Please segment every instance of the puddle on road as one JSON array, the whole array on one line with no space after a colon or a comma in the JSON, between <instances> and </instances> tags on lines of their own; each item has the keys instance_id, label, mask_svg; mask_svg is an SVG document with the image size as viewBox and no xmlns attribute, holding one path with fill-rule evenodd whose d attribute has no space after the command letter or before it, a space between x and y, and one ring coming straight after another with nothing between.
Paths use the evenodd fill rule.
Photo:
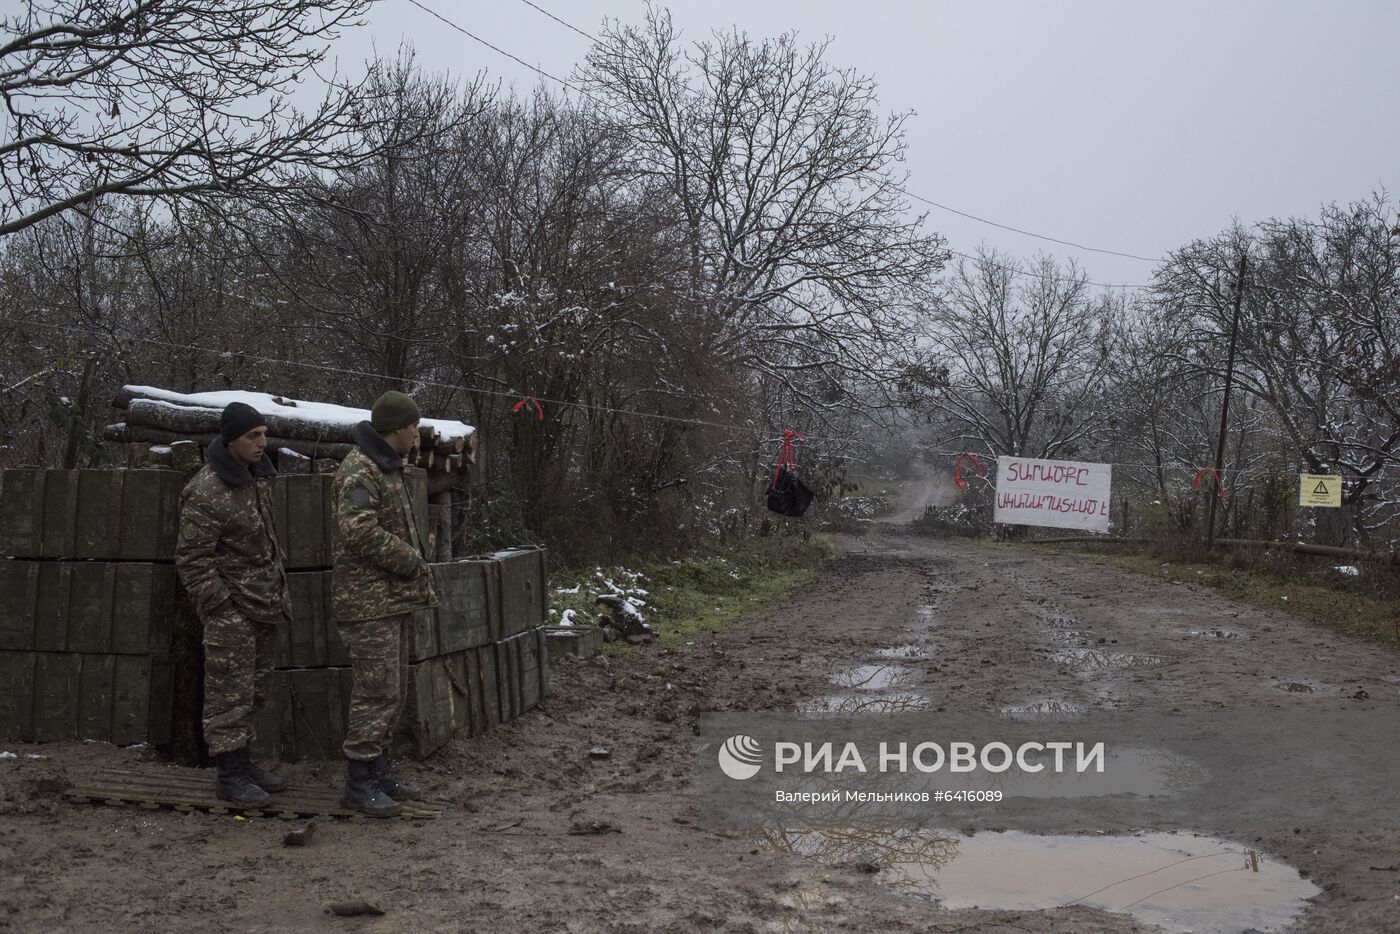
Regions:
<instances>
[{"instance_id":1,"label":"puddle on road","mask_svg":"<svg viewBox=\"0 0 1400 934\"><path fill-rule=\"evenodd\" d=\"M885 663L842 666L833 671L831 683L848 690L824 696L799 704L796 709L800 713L893 714L926 709L930 706L930 700L924 695L910 689L916 679L914 671L896 664Z\"/></svg>"},{"instance_id":2,"label":"puddle on road","mask_svg":"<svg viewBox=\"0 0 1400 934\"><path fill-rule=\"evenodd\" d=\"M1077 671L1089 671L1154 667L1164 664L1167 659L1161 655L1126 653L1084 648L1057 651L1050 655L1050 660L1056 663L1066 665Z\"/></svg>"},{"instance_id":3,"label":"puddle on road","mask_svg":"<svg viewBox=\"0 0 1400 934\"><path fill-rule=\"evenodd\" d=\"M1082 715L1085 709L1080 705L1059 698L1042 698L1029 700L1022 703L1002 706L998 709L1001 715L1010 719L1023 720L1054 720L1073 719Z\"/></svg>"},{"instance_id":4,"label":"puddle on road","mask_svg":"<svg viewBox=\"0 0 1400 934\"><path fill-rule=\"evenodd\" d=\"M894 888L933 900L945 908L1034 911L1079 903L1129 915L1143 922L1176 931L1244 932L1285 927L1320 890L1286 864L1219 838L1159 833L1124 836L1033 835L1019 832L983 833L968 837L947 831L873 830L865 827L826 830L764 831L758 840L770 849L794 853L834 865L865 864L881 867L876 879Z\"/></svg>"},{"instance_id":5,"label":"puddle on road","mask_svg":"<svg viewBox=\"0 0 1400 934\"><path fill-rule=\"evenodd\" d=\"M920 659L929 657L932 653L932 647L925 644L905 644L879 649L874 653L876 657L884 659Z\"/></svg>"},{"instance_id":6,"label":"puddle on road","mask_svg":"<svg viewBox=\"0 0 1400 934\"><path fill-rule=\"evenodd\" d=\"M1320 694L1333 692L1333 687L1310 678L1294 678L1292 679L1276 679L1270 683L1273 688L1287 693L1310 694L1316 693Z\"/></svg>"},{"instance_id":7,"label":"puddle on road","mask_svg":"<svg viewBox=\"0 0 1400 934\"><path fill-rule=\"evenodd\" d=\"M798 713L893 714L926 709L932 705L929 698L915 689L918 679L916 672L904 666L890 662L841 665L830 676L831 683L844 690L800 703L795 707ZM926 657L929 651L927 646L909 644L876 651L878 657L913 659Z\"/></svg>"},{"instance_id":8,"label":"puddle on road","mask_svg":"<svg viewBox=\"0 0 1400 934\"><path fill-rule=\"evenodd\" d=\"M1206 629L1191 629L1186 631L1189 636L1207 638L1234 640L1239 640L1247 638L1243 633L1233 630L1214 628Z\"/></svg>"},{"instance_id":9,"label":"puddle on road","mask_svg":"<svg viewBox=\"0 0 1400 934\"><path fill-rule=\"evenodd\" d=\"M798 713L844 713L867 714L894 714L927 709L931 702L926 696L913 692L892 692L879 694L837 694L825 696L797 705Z\"/></svg>"},{"instance_id":10,"label":"puddle on road","mask_svg":"<svg viewBox=\"0 0 1400 934\"><path fill-rule=\"evenodd\" d=\"M832 683L842 688L870 691L879 691L906 685L911 681L914 673L910 670L901 666L892 664L860 664L840 667L834 671L831 677Z\"/></svg>"}]
</instances>

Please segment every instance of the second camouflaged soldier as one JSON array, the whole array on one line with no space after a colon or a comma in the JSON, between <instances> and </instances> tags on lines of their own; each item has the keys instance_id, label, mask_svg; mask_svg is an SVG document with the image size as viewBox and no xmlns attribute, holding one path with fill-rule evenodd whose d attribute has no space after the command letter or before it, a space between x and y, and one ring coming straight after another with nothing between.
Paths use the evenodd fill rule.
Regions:
<instances>
[{"instance_id":1,"label":"second camouflaged soldier","mask_svg":"<svg viewBox=\"0 0 1400 934\"><path fill-rule=\"evenodd\" d=\"M254 766L249 755L253 716L267 698L278 626L287 625L289 610L284 556L276 538L271 502L271 477L276 474L266 453L266 421L252 406L233 401L221 414L220 435L208 448L208 462L186 485L181 496L179 538L175 555L176 569L202 620L205 663L203 721L204 737L216 764L216 790L220 797L246 807L265 807L270 793L285 791L286 784L278 775Z\"/></svg>"},{"instance_id":2,"label":"second camouflaged soldier","mask_svg":"<svg viewBox=\"0 0 1400 934\"><path fill-rule=\"evenodd\" d=\"M417 443L420 412L412 398L392 390L375 401L369 422L362 422L351 431L356 446L336 471L332 491L335 520L332 596L333 614L352 663L352 692L344 751L348 761L343 804L372 816L394 816L401 810L396 801L421 799L417 790L399 781L391 767L389 748L407 699L409 626L414 612L437 605L437 597L426 555L427 540L416 520L403 460Z\"/></svg>"}]
</instances>

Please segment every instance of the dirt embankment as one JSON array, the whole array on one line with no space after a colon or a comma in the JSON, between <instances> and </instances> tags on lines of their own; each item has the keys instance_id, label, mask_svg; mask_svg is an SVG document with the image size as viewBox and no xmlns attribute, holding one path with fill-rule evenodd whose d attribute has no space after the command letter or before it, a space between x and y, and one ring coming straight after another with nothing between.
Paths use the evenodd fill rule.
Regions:
<instances>
[{"instance_id":1,"label":"dirt embankment","mask_svg":"<svg viewBox=\"0 0 1400 934\"><path fill-rule=\"evenodd\" d=\"M923 637L930 651L902 659L933 708L983 710L1053 698L1072 705L1197 710L1225 708L1400 709L1400 659L1371 645L1333 636L1283 613L1236 605L1204 589L1163 583L1079 559L913 538L887 525L841 543L846 553L819 580L783 604L755 614L724 634L679 648L560 664L547 707L485 738L460 743L406 771L452 805L442 819L416 822L323 821L311 847L281 847L288 822L71 805L55 793L65 783L98 769L143 761L149 754L94 745L2 746L20 757L0 762L0 928L29 931L267 930L478 931L1147 931L1131 916L1080 907L1041 912L949 910L881 883L884 868L861 863L821 863L699 828L691 786L695 715L704 710L789 709L832 693L831 672L844 663ZM1301 929L1327 932L1400 930L1400 872L1371 870L1400 863L1400 835L1387 831L1326 832L1194 827L1259 849L1308 873L1323 892L1297 920ZM1090 647L1161 656L1164 663L1093 679L1046 658L1060 631ZM364 897L386 911L379 919L334 918L326 904ZM338 767L305 765L285 769L296 783L335 784ZM1366 776L1341 776L1338 793L1365 794ZM1232 636L1194 637L1191 629L1227 630ZM935 606L936 630L918 628ZM589 758L595 745L610 749L606 759ZM1306 683L1312 691L1285 690L1283 683Z\"/></svg>"}]
</instances>

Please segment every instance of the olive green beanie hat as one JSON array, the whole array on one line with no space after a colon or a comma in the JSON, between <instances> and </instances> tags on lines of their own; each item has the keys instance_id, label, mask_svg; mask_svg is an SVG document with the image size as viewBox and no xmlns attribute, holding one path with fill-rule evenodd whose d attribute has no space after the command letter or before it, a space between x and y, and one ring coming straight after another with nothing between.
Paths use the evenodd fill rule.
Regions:
<instances>
[{"instance_id":1,"label":"olive green beanie hat","mask_svg":"<svg viewBox=\"0 0 1400 934\"><path fill-rule=\"evenodd\" d=\"M417 423L421 418L419 407L411 398L402 392L391 390L382 395L375 402L371 411L371 425L374 430L381 433L389 433Z\"/></svg>"}]
</instances>

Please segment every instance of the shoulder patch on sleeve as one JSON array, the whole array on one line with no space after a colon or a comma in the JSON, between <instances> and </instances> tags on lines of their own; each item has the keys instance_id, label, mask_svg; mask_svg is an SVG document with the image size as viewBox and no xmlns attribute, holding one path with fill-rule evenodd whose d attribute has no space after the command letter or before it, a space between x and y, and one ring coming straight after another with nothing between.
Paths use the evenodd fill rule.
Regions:
<instances>
[{"instance_id":1,"label":"shoulder patch on sleeve","mask_svg":"<svg viewBox=\"0 0 1400 934\"><path fill-rule=\"evenodd\" d=\"M367 508L371 503L371 496L369 491L362 486L354 486L347 494L347 498L350 504L359 508Z\"/></svg>"}]
</instances>

